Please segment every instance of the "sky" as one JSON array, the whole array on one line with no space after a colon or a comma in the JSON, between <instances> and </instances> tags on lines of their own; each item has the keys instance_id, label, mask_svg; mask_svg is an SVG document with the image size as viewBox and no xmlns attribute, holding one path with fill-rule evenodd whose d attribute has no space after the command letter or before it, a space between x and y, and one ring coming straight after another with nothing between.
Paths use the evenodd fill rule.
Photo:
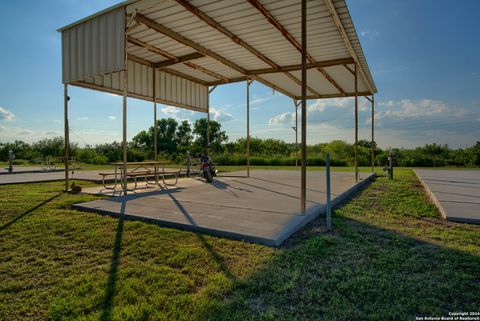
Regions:
<instances>
[{"instance_id":1,"label":"sky","mask_svg":"<svg viewBox=\"0 0 480 321\"><path fill-rule=\"evenodd\" d=\"M480 0L451 1L443 0L346 0L378 91L376 95L376 141L381 148L398 147L410 148L430 143L446 144L454 148L464 148L480 140L480 33ZM26 1L1 1L0 37L2 45L0 51L0 142L19 140L31 142L44 138L63 135L63 87L61 83L61 39L57 29L68 24L119 2L114 0L56 0ZM122 141L122 97L79 88L69 87L71 140L83 145ZM262 138L276 138L291 142L295 140L293 117L294 107L291 99L254 81L251 87L251 136ZM311 144L339 139L354 142L353 98L310 100L307 106L307 143ZM246 135L246 84L242 82L217 87L210 96L211 117L221 123L231 141ZM153 104L129 98L128 109L128 139L153 124ZM359 138L370 140L370 103L361 96L359 100ZM159 117L172 117L193 122L204 114L158 104Z\"/></svg>"}]
</instances>

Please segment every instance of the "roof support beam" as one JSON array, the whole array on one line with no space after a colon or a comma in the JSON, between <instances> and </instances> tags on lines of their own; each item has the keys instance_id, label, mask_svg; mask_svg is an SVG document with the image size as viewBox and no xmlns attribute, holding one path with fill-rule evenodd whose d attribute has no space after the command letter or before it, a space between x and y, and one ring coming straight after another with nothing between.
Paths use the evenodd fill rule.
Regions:
<instances>
[{"instance_id":1,"label":"roof support beam","mask_svg":"<svg viewBox=\"0 0 480 321\"><path fill-rule=\"evenodd\" d=\"M350 41L336 10L334 5L331 0L324 0L326 7L327 7L338 30L343 39L346 46L351 55L354 59L357 64L360 64L357 56ZM370 90L370 94L374 93L372 86L365 74L363 70L360 65L359 71L364 81Z\"/></svg>"},{"instance_id":2,"label":"roof support beam","mask_svg":"<svg viewBox=\"0 0 480 321\"><path fill-rule=\"evenodd\" d=\"M149 67L154 68L154 64L151 62L139 57L135 56L131 54L128 55L128 60L134 61L141 64Z\"/></svg>"},{"instance_id":3,"label":"roof support beam","mask_svg":"<svg viewBox=\"0 0 480 321\"><path fill-rule=\"evenodd\" d=\"M210 86L215 86L228 83L232 83L244 81L248 79L248 77L246 76L241 76L239 77L231 78L226 82L222 80L210 82L208 82L209 87Z\"/></svg>"},{"instance_id":4,"label":"roof support beam","mask_svg":"<svg viewBox=\"0 0 480 321\"><path fill-rule=\"evenodd\" d=\"M206 86L208 85L206 81L183 73L166 67L161 67L163 68L158 68L159 69L165 71L174 75L180 77L199 83ZM129 60L134 61L143 65L145 65L152 68L156 68L156 64L136 56L129 54L128 57Z\"/></svg>"},{"instance_id":5,"label":"roof support beam","mask_svg":"<svg viewBox=\"0 0 480 321\"><path fill-rule=\"evenodd\" d=\"M241 73L241 74L245 74L246 70L212 51L189 39L183 36L160 24L153 20L148 18L141 14L137 14L135 17L135 20L154 30L167 36L177 41L178 42L190 47L205 55L213 58L218 61L235 70Z\"/></svg>"},{"instance_id":6,"label":"roof support beam","mask_svg":"<svg viewBox=\"0 0 480 321\"><path fill-rule=\"evenodd\" d=\"M153 20L148 18L141 14L137 13L135 16L135 20L156 31L167 36L180 43L184 45L192 48L203 54L212 58L235 70L244 75L246 75L246 70L236 64L225 58L189 39L173 31ZM259 77L256 77L256 80L266 85L271 87L289 97L293 98L293 94L286 91L286 90L274 85L263 79ZM201 81L205 84L207 82Z\"/></svg>"},{"instance_id":7,"label":"roof support beam","mask_svg":"<svg viewBox=\"0 0 480 321\"><path fill-rule=\"evenodd\" d=\"M267 57L254 48L217 22L211 18L203 12L194 6L189 2L185 0L177 0L177 4L178 3L193 14L213 28L222 33L232 40L232 41L241 46L260 59L271 66L275 68L281 68ZM301 81L291 74L285 71L286 76L295 82L296 84L301 85ZM320 94L313 89L307 86L309 91L313 94Z\"/></svg>"},{"instance_id":8,"label":"roof support beam","mask_svg":"<svg viewBox=\"0 0 480 321\"><path fill-rule=\"evenodd\" d=\"M208 86L208 84L207 82L203 80L186 74L169 68L167 67L162 67L164 68L159 68L159 69L174 75L180 77L199 83L203 85Z\"/></svg>"},{"instance_id":9,"label":"roof support beam","mask_svg":"<svg viewBox=\"0 0 480 321\"><path fill-rule=\"evenodd\" d=\"M342 65L354 76L355 74L354 70L353 70L346 64ZM354 61L353 62L354 64Z\"/></svg>"},{"instance_id":10,"label":"roof support beam","mask_svg":"<svg viewBox=\"0 0 480 321\"><path fill-rule=\"evenodd\" d=\"M256 75L255 80L265 85L270 87L279 92L291 98L295 98L293 97L295 96L288 92L272 83Z\"/></svg>"},{"instance_id":11,"label":"roof support beam","mask_svg":"<svg viewBox=\"0 0 480 321\"><path fill-rule=\"evenodd\" d=\"M178 62L178 58L175 56L165 51L158 48L147 43L137 39L130 36L127 36L127 41L137 46L141 47L154 53L162 56L168 59L173 61Z\"/></svg>"},{"instance_id":12,"label":"roof support beam","mask_svg":"<svg viewBox=\"0 0 480 321\"><path fill-rule=\"evenodd\" d=\"M247 75L253 75L268 74L277 72L302 70L302 64L297 65L293 65L275 68L269 68L253 70L247 71ZM344 59L339 59L331 60L320 62L306 63L306 69L321 67L328 67L333 66L342 65L346 63L354 63L353 58L348 58Z\"/></svg>"},{"instance_id":13,"label":"roof support beam","mask_svg":"<svg viewBox=\"0 0 480 321\"><path fill-rule=\"evenodd\" d=\"M333 98L337 98L340 96L337 94L327 94L323 95L315 96L312 95L306 96L306 99L320 99ZM365 92L358 92L358 96L362 96L371 95L371 93L367 91ZM353 93L348 92L344 95L341 96L348 97L354 97L355 95L354 91ZM301 96L295 96L294 99L298 99L297 100L301 99Z\"/></svg>"},{"instance_id":14,"label":"roof support beam","mask_svg":"<svg viewBox=\"0 0 480 321\"><path fill-rule=\"evenodd\" d=\"M135 38L127 36L127 41L137 46L138 46L169 59L169 60L164 62L154 63L155 68L165 67L171 65L204 57L206 56L198 52L178 57L165 51L151 45Z\"/></svg>"},{"instance_id":15,"label":"roof support beam","mask_svg":"<svg viewBox=\"0 0 480 321\"><path fill-rule=\"evenodd\" d=\"M302 65L293 65L276 68L266 68L262 69L252 70L246 72L248 76L258 76L258 75L274 73L286 71L292 71L301 70ZM347 58L343 59L339 59L312 63L306 63L306 69L309 69L319 67L323 67L336 66L350 63L354 63L353 58ZM210 86L226 83L245 81L247 79L246 75L241 77L231 78L227 82L221 81L209 82ZM316 96L312 95L311 97L319 97L323 95ZM336 94L335 97L339 97Z\"/></svg>"},{"instance_id":16,"label":"roof support beam","mask_svg":"<svg viewBox=\"0 0 480 321\"><path fill-rule=\"evenodd\" d=\"M210 70L201 66L195 64L190 62L184 62L185 65L193 69L200 71L213 77L224 81L227 82L230 80L226 77Z\"/></svg>"},{"instance_id":17,"label":"roof support beam","mask_svg":"<svg viewBox=\"0 0 480 321\"><path fill-rule=\"evenodd\" d=\"M280 22L278 22L262 4L257 0L248 0L250 4L256 8L259 12L263 14L270 23L281 32L286 39L302 54L302 47L300 43L282 26ZM345 95L345 92L337 82L321 67L315 68L340 92ZM315 61L311 55L306 53L307 58L310 63L315 63Z\"/></svg>"},{"instance_id":18,"label":"roof support beam","mask_svg":"<svg viewBox=\"0 0 480 321\"><path fill-rule=\"evenodd\" d=\"M213 77L224 81L228 81L228 78L209 70L205 68L192 63L187 61L199 58L204 57L204 55L200 53L196 53L187 55L180 57L174 55L160 49L142 41L129 36L127 36L128 42L132 43L138 46L169 59L169 61L155 64L156 63L152 63L152 68L158 68L161 66L166 66L175 64L183 62L183 63L191 68L198 70ZM135 57L138 59L142 59L143 58Z\"/></svg>"},{"instance_id":19,"label":"roof support beam","mask_svg":"<svg viewBox=\"0 0 480 321\"><path fill-rule=\"evenodd\" d=\"M195 53L189 54L183 56L177 57L178 61L171 61L173 60L158 62L159 63L154 63L155 67L158 68L170 66L178 63L182 63L188 61L197 59L205 57L206 56L200 53L196 52Z\"/></svg>"}]
</instances>

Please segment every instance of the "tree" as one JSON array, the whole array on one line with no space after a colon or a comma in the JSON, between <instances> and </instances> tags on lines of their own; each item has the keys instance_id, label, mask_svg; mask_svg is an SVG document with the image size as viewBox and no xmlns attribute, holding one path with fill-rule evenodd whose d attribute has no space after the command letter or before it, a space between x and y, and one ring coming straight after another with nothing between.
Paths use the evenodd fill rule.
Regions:
<instances>
[{"instance_id":1,"label":"tree","mask_svg":"<svg viewBox=\"0 0 480 321\"><path fill-rule=\"evenodd\" d=\"M187 120L184 120L178 127L176 134L177 142L177 148L179 152L184 153L191 147L192 139L193 141L192 130L190 124Z\"/></svg>"},{"instance_id":2,"label":"tree","mask_svg":"<svg viewBox=\"0 0 480 321\"><path fill-rule=\"evenodd\" d=\"M157 120L157 151L162 152L172 153L177 151L177 137L176 133L178 125L177 121L171 117L167 119L161 119ZM140 148L152 155L153 150L154 140L154 129L152 125L147 131L142 131L133 137L132 141L134 147Z\"/></svg>"},{"instance_id":3,"label":"tree","mask_svg":"<svg viewBox=\"0 0 480 321\"><path fill-rule=\"evenodd\" d=\"M56 157L60 157L64 156L64 138L59 136L57 137L43 139L37 142L32 144L32 149L36 151L44 157L51 156Z\"/></svg>"},{"instance_id":4,"label":"tree","mask_svg":"<svg viewBox=\"0 0 480 321\"><path fill-rule=\"evenodd\" d=\"M222 149L222 144L228 141L228 137L226 134L226 132L221 130L221 124L216 121L210 121L210 139L211 149L216 152L220 152ZM195 121L193 133L197 135L195 142L195 146L198 151L204 150L207 146L207 118L202 118Z\"/></svg>"},{"instance_id":5,"label":"tree","mask_svg":"<svg viewBox=\"0 0 480 321\"><path fill-rule=\"evenodd\" d=\"M149 130L148 132L144 130L135 135L132 140L133 146L138 148L151 149L153 145L153 130L152 130L152 134L150 134L150 128ZM153 127L151 127L151 129L153 129Z\"/></svg>"},{"instance_id":6,"label":"tree","mask_svg":"<svg viewBox=\"0 0 480 321\"><path fill-rule=\"evenodd\" d=\"M157 147L159 152L163 151L169 153L176 152L176 134L178 123L175 119L171 118L167 119L163 119L157 120ZM153 138L153 127L151 127L149 131L151 131L151 135Z\"/></svg>"},{"instance_id":7,"label":"tree","mask_svg":"<svg viewBox=\"0 0 480 321\"><path fill-rule=\"evenodd\" d=\"M475 145L473 146L472 150L474 157L473 155L474 160L474 164L478 166L480 166L480 141L477 141Z\"/></svg>"}]
</instances>

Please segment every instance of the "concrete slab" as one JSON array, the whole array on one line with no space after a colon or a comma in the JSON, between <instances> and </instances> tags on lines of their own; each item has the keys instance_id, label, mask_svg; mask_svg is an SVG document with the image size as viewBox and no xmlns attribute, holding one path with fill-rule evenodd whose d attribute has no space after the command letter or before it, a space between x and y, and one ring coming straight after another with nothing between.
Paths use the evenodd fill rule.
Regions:
<instances>
[{"instance_id":1,"label":"concrete slab","mask_svg":"<svg viewBox=\"0 0 480 321\"><path fill-rule=\"evenodd\" d=\"M14 166L13 168L13 172L10 174L8 170L8 166L6 167L1 167L0 170L0 175L9 175L13 174L30 173L38 173L59 172L64 170L62 169L48 169L48 170L40 166Z\"/></svg>"},{"instance_id":2,"label":"concrete slab","mask_svg":"<svg viewBox=\"0 0 480 321\"><path fill-rule=\"evenodd\" d=\"M439 209L445 219L452 221L466 223L480 224L480 170L438 170L416 169L415 172L424 186L429 196Z\"/></svg>"},{"instance_id":3,"label":"concrete slab","mask_svg":"<svg viewBox=\"0 0 480 321\"><path fill-rule=\"evenodd\" d=\"M20 173L9 175L0 175L0 185L15 184L27 183L42 182L47 182L63 180L65 176L63 169L62 171L48 172L38 172ZM98 174L101 172L109 172L114 170L99 170L89 171L77 170L74 175L74 179L79 180L83 180L98 183L102 183L101 176ZM106 177L106 182L114 182L113 176ZM165 171L170 170L166 168ZM140 180L144 178L139 178Z\"/></svg>"},{"instance_id":4,"label":"concrete slab","mask_svg":"<svg viewBox=\"0 0 480 321\"><path fill-rule=\"evenodd\" d=\"M274 246L278 246L291 235L325 211L325 172L308 171L307 176L307 213L300 213L300 176L298 171L263 170L254 170L251 178L241 177L245 172L231 173L231 177L217 177L212 184L205 183L201 180L193 178L180 178L178 186L152 191L140 192L136 194L93 201L74 205L78 209L116 216L123 215L128 218L152 221L163 225ZM332 201L335 205L349 197L356 190L369 182L373 174L361 174L362 181L355 185L353 173L342 173L334 172L332 176Z\"/></svg>"}]
</instances>

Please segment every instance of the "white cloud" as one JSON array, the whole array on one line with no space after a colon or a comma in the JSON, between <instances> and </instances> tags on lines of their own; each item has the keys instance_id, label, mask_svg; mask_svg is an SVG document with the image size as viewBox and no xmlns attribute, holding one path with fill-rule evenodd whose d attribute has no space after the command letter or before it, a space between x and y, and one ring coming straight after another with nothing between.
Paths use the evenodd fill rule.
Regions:
<instances>
[{"instance_id":1,"label":"white cloud","mask_svg":"<svg viewBox=\"0 0 480 321\"><path fill-rule=\"evenodd\" d=\"M85 116L81 117L80 117L76 120L83 121L87 121L89 118Z\"/></svg>"},{"instance_id":2,"label":"white cloud","mask_svg":"<svg viewBox=\"0 0 480 321\"><path fill-rule=\"evenodd\" d=\"M307 105L307 112L310 113L319 112L323 112L328 108L342 108L353 107L355 101L351 98L344 97L346 98L321 99L318 99L314 101L311 105Z\"/></svg>"},{"instance_id":3,"label":"white cloud","mask_svg":"<svg viewBox=\"0 0 480 321\"><path fill-rule=\"evenodd\" d=\"M180 111L180 109L176 107L172 106L168 106L166 107L165 107L160 110L161 112L162 113L170 117L175 118L177 118L176 117Z\"/></svg>"},{"instance_id":4,"label":"white cloud","mask_svg":"<svg viewBox=\"0 0 480 321\"><path fill-rule=\"evenodd\" d=\"M54 119L53 122L57 124L62 124L62 121L57 119Z\"/></svg>"},{"instance_id":5,"label":"white cloud","mask_svg":"<svg viewBox=\"0 0 480 321\"><path fill-rule=\"evenodd\" d=\"M271 96L255 98L254 99L250 101L250 105L257 105L270 100L275 97L272 94Z\"/></svg>"},{"instance_id":6,"label":"white cloud","mask_svg":"<svg viewBox=\"0 0 480 321\"><path fill-rule=\"evenodd\" d=\"M64 135L60 132L56 131L50 131L38 130L26 128L10 126L6 126L0 125L0 136L2 142L11 142L16 140L20 140L28 142L34 142L39 140L43 138L58 136Z\"/></svg>"},{"instance_id":7,"label":"white cloud","mask_svg":"<svg viewBox=\"0 0 480 321\"><path fill-rule=\"evenodd\" d=\"M373 38L380 35L380 32L377 30L370 31L362 30L360 33L360 34L362 37L366 37L370 39L374 39Z\"/></svg>"},{"instance_id":8,"label":"white cloud","mask_svg":"<svg viewBox=\"0 0 480 321\"><path fill-rule=\"evenodd\" d=\"M286 112L277 115L269 119L268 124L271 125L291 124L294 120L294 113Z\"/></svg>"},{"instance_id":9,"label":"white cloud","mask_svg":"<svg viewBox=\"0 0 480 321\"><path fill-rule=\"evenodd\" d=\"M193 120L191 119L196 117L194 116L198 116L198 112L196 112L182 108L172 106L168 106L161 109L160 110L161 113L167 118L172 118L178 121L178 122L186 120L190 122Z\"/></svg>"},{"instance_id":10,"label":"white cloud","mask_svg":"<svg viewBox=\"0 0 480 321\"><path fill-rule=\"evenodd\" d=\"M15 116L11 111L2 107L0 107L0 120L3 120L10 121L14 120Z\"/></svg>"},{"instance_id":11,"label":"white cloud","mask_svg":"<svg viewBox=\"0 0 480 321\"><path fill-rule=\"evenodd\" d=\"M111 115L107 117L109 118L107 119L112 120L116 120L116 116Z\"/></svg>"},{"instance_id":12,"label":"white cloud","mask_svg":"<svg viewBox=\"0 0 480 321\"><path fill-rule=\"evenodd\" d=\"M210 111L211 117L212 115L213 120L220 122L225 122L229 121L233 119L233 116L227 112L223 111L223 110L211 108Z\"/></svg>"},{"instance_id":13,"label":"white cloud","mask_svg":"<svg viewBox=\"0 0 480 321\"><path fill-rule=\"evenodd\" d=\"M451 111L451 108L445 103L441 101L437 101L429 99L416 100L404 99L396 102L390 101L385 105L390 109L378 111L375 115L375 119L379 120L389 118L403 119L412 118L440 115Z\"/></svg>"}]
</instances>

